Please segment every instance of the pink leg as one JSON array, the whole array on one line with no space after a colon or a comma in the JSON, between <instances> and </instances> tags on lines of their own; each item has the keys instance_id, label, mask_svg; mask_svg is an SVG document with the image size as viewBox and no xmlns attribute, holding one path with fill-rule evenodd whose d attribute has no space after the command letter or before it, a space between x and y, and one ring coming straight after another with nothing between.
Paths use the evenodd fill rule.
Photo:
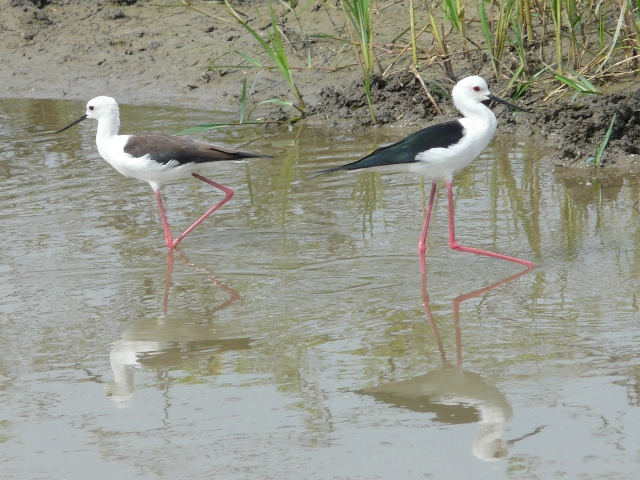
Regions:
<instances>
[{"instance_id":1,"label":"pink leg","mask_svg":"<svg viewBox=\"0 0 640 480\"><path fill-rule=\"evenodd\" d=\"M433 180L428 206L422 231L418 246L422 274L426 276L426 266L425 259L426 245L426 241L427 233L436 193L437 181Z\"/></svg>"},{"instance_id":2,"label":"pink leg","mask_svg":"<svg viewBox=\"0 0 640 480\"><path fill-rule=\"evenodd\" d=\"M161 219L163 225L166 245L168 249L172 249L172 238L169 225L168 224L160 193L159 190L155 190L155 193L159 208Z\"/></svg>"},{"instance_id":3,"label":"pink leg","mask_svg":"<svg viewBox=\"0 0 640 480\"><path fill-rule=\"evenodd\" d=\"M447 181L447 185L449 209L449 244L450 248L459 251L483 255L510 261L524 265L528 267L535 267L536 265L531 262L513 257L508 256L487 251L464 246L458 244L455 239L454 215L453 204L453 198L452 185L451 181Z\"/></svg>"},{"instance_id":4,"label":"pink leg","mask_svg":"<svg viewBox=\"0 0 640 480\"><path fill-rule=\"evenodd\" d=\"M174 241L170 244L169 248L175 249L180 242L193 230L209 216L215 211L230 200L234 196L234 191L229 188L193 172L192 176L224 192L225 194L225 198L215 205L204 214L181 235Z\"/></svg>"}]
</instances>

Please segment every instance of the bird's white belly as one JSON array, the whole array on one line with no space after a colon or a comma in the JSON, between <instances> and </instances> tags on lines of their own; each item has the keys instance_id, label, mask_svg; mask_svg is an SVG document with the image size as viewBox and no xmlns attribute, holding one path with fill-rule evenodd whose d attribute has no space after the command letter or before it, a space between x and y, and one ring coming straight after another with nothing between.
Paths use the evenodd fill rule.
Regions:
<instances>
[{"instance_id":1,"label":"bird's white belly","mask_svg":"<svg viewBox=\"0 0 640 480\"><path fill-rule=\"evenodd\" d=\"M194 172L198 170L201 165L195 163L180 165L176 162L170 162L166 164L161 164L143 157L139 158L129 157L126 162L123 162L116 166L112 164L119 172L128 177L138 179L159 186L172 181L189 177Z\"/></svg>"},{"instance_id":2,"label":"bird's white belly","mask_svg":"<svg viewBox=\"0 0 640 480\"><path fill-rule=\"evenodd\" d=\"M495 130L490 129L486 131L468 131L462 139L456 144L448 148L434 148L421 153L416 156L417 163L409 164L409 170L434 180L438 179L451 180L454 173L455 172L464 168L470 164L479 156L489 143Z\"/></svg>"},{"instance_id":3,"label":"bird's white belly","mask_svg":"<svg viewBox=\"0 0 640 480\"><path fill-rule=\"evenodd\" d=\"M136 158L124 152L124 147L129 137L127 136L112 137L106 146L97 145L100 154L113 168L126 177L133 178L150 183L153 189L172 181L188 177L192 174L202 166L194 163L181 165L174 161L163 164L150 159L148 155Z\"/></svg>"}]
</instances>

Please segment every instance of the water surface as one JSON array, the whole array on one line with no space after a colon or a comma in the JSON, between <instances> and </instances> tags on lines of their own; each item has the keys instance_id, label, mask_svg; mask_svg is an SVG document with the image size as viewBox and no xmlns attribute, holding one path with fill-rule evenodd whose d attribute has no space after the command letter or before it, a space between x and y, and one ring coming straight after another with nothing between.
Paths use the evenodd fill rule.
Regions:
<instances>
[{"instance_id":1,"label":"water surface","mask_svg":"<svg viewBox=\"0 0 640 480\"><path fill-rule=\"evenodd\" d=\"M426 282L422 280L416 251L428 187L411 174L340 174L310 179L315 170L355 159L409 132L388 128L357 133L320 125L263 128L250 126L208 132L196 137L276 157L222 165L201 172L237 191L233 199L184 240L174 258L168 258L153 193L147 184L122 177L100 158L94 145L95 123L87 121L56 137L52 133L83 113L82 102L6 100L0 102L0 220L4 241L0 280L0 478L444 478L637 478L640 471L639 303L639 212L632 207L640 196L639 179L631 173L601 173L600 186L587 185L588 177L554 171L540 140L500 135L479 159L455 178L457 233L459 243L536 261L540 267L524 274L520 265L448 250L445 190L439 190L428 242ZM175 132L213 118L211 111L122 106L122 132ZM162 188L170 223L178 233L222 196L197 180L187 180Z\"/></svg>"}]
</instances>

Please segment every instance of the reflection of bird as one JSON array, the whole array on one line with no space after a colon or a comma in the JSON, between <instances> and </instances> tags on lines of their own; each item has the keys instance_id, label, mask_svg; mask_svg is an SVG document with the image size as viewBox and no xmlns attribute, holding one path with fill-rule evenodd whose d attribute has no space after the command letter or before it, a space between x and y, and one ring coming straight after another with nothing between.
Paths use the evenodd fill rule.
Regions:
<instances>
[{"instance_id":1,"label":"reflection of bird","mask_svg":"<svg viewBox=\"0 0 640 480\"><path fill-rule=\"evenodd\" d=\"M169 368L176 369L188 363L191 359L222 352L247 349L251 347L251 339L244 337L227 337L231 332L225 332L221 335L208 325L194 325L191 318L165 318L161 319L141 319L133 322L118 340L113 343L109 357L114 379L104 384L105 394L119 407L128 407L128 401L135 393L135 369L143 366L149 368Z\"/></svg>"},{"instance_id":2,"label":"reflection of bird","mask_svg":"<svg viewBox=\"0 0 640 480\"><path fill-rule=\"evenodd\" d=\"M469 165L481 154L492 138L497 128L496 116L483 102L493 101L504 104L512 108L526 111L491 94L484 79L476 75L462 79L453 87L452 96L455 105L464 117L454 121L437 124L418 131L396 143L379 149L358 161L317 172L323 174L343 170L349 171L364 170L393 171L406 171L419 173L433 180L427 213L418 247L422 258L426 249L426 237L438 179L444 179L447 185L449 205L449 246L455 250L484 255L519 263L531 267L535 265L531 262L500 254L459 245L455 239L453 208L452 177L455 172Z\"/></svg>"},{"instance_id":3,"label":"reflection of bird","mask_svg":"<svg viewBox=\"0 0 640 480\"><path fill-rule=\"evenodd\" d=\"M168 298L174 261L172 251L167 256L167 267L161 317L156 319L139 319L131 323L118 340L113 343L110 352L110 362L114 377L113 381L104 384L105 393L118 407L126 407L135 390L135 369L144 366L149 368L176 367L186 363L192 358L197 358L207 354L251 348L251 339L243 336L241 332L232 331L227 328L222 332L213 325L206 323L195 323L191 317L167 316ZM227 294L228 298L209 312L213 313L227 308L240 298L239 293L214 277L207 279ZM193 266L184 255L179 254L185 264Z\"/></svg>"},{"instance_id":4,"label":"reflection of bird","mask_svg":"<svg viewBox=\"0 0 640 480\"><path fill-rule=\"evenodd\" d=\"M436 421L448 424L460 424L478 422L478 428L473 443L473 454L480 459L489 460L504 458L507 454L504 442L501 438L506 425L512 418L512 409L504 395L494 386L489 384L478 374L457 369L445 369L435 371L404 381L388 383L361 391L378 400L414 411L423 412L430 412L436 415Z\"/></svg>"},{"instance_id":5,"label":"reflection of bird","mask_svg":"<svg viewBox=\"0 0 640 480\"><path fill-rule=\"evenodd\" d=\"M85 115L56 133L61 132L88 118L96 119L98 123L96 142L99 153L107 162L123 175L150 183L156 195L164 230L167 249L176 248L180 241L211 214L231 199L234 193L231 189L198 174L203 164L222 161L229 161L268 156L228 149L210 144L185 138L162 134L118 135L120 125L118 105L114 99L106 96L100 96L88 101ZM160 186L172 181L192 176L224 192L226 197L211 208L180 236L174 240L171 235L159 190Z\"/></svg>"},{"instance_id":6,"label":"reflection of bird","mask_svg":"<svg viewBox=\"0 0 640 480\"><path fill-rule=\"evenodd\" d=\"M505 458L507 454L506 444L501 438L505 427L512 418L513 411L504 395L494 386L489 384L479 375L462 369L461 337L459 322L459 304L467 299L479 296L491 290L514 280L531 271L530 269L484 288L456 298L453 303L457 353L455 367L448 362L439 334L430 309L425 273L422 280L422 291L423 305L442 359L443 368L408 380L384 384L360 391L381 401L414 411L435 413L437 421L449 424L456 424L478 422L478 427L473 443L472 451L475 456L486 461Z\"/></svg>"}]
</instances>

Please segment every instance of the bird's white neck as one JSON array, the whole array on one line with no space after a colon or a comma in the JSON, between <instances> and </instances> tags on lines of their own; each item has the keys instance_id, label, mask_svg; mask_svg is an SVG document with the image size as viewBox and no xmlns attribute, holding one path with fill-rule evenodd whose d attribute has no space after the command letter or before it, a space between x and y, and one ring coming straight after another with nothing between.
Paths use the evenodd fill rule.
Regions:
<instances>
[{"instance_id":1,"label":"bird's white neck","mask_svg":"<svg viewBox=\"0 0 640 480\"><path fill-rule=\"evenodd\" d=\"M496 133L497 127L497 120L495 115L491 109L483 104L479 104L478 110L481 110L476 114L479 116L481 115L484 121L487 123L488 129L491 133L491 137Z\"/></svg>"},{"instance_id":2,"label":"bird's white neck","mask_svg":"<svg viewBox=\"0 0 640 480\"><path fill-rule=\"evenodd\" d=\"M488 134L492 137L497 128L497 120L492 110L482 103L476 102L455 102L458 109L465 117L473 121L477 125L483 125L490 133Z\"/></svg>"},{"instance_id":3,"label":"bird's white neck","mask_svg":"<svg viewBox=\"0 0 640 480\"><path fill-rule=\"evenodd\" d=\"M118 135L120 124L119 115L117 114L106 117L100 118L98 125L96 137L96 141L99 146L113 137Z\"/></svg>"},{"instance_id":4,"label":"bird's white neck","mask_svg":"<svg viewBox=\"0 0 640 480\"><path fill-rule=\"evenodd\" d=\"M496 132L497 126L497 120L493 112L487 107L480 103L473 105L467 105L465 109L460 109L465 116L458 121L464 126L467 133L473 141L469 151L469 160L467 164L480 155L490 142Z\"/></svg>"}]
</instances>

